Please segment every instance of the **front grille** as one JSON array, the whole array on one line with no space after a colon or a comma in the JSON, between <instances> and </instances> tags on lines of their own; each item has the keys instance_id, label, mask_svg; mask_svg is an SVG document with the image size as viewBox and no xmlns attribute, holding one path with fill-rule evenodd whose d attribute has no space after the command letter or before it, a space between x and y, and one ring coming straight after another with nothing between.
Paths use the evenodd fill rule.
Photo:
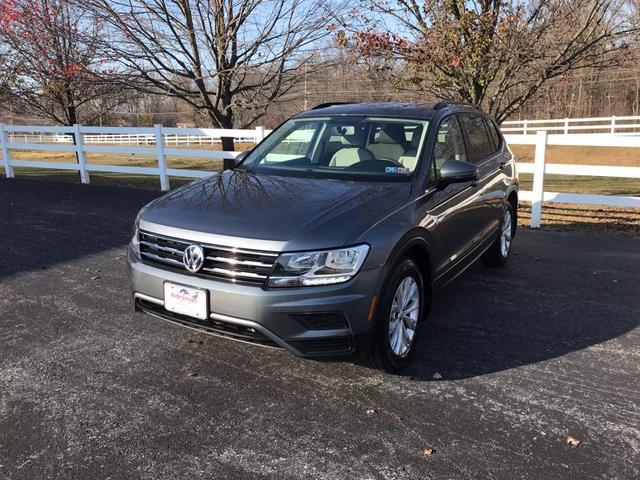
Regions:
<instances>
[{"instance_id":1,"label":"front grille","mask_svg":"<svg viewBox=\"0 0 640 480\"><path fill-rule=\"evenodd\" d=\"M271 347L280 348L277 344L257 330L251 327L215 319L202 320L168 311L161 305L138 298L135 301L137 309L142 311L182 325L198 329L221 336L223 336Z\"/></svg>"},{"instance_id":2,"label":"front grille","mask_svg":"<svg viewBox=\"0 0 640 480\"><path fill-rule=\"evenodd\" d=\"M314 339L289 341L287 342L306 355L331 355L346 354L353 351L353 345L351 336L344 336L342 337L322 338Z\"/></svg>"},{"instance_id":3,"label":"front grille","mask_svg":"<svg viewBox=\"0 0 640 480\"><path fill-rule=\"evenodd\" d=\"M256 284L263 284L272 271L278 255L277 253L242 249L232 247L200 244L205 254L205 261L197 275L200 276L236 282ZM167 237L147 232L139 231L140 252L144 260L151 263L165 265L189 274L183 263L183 252L192 242Z\"/></svg>"}]
</instances>

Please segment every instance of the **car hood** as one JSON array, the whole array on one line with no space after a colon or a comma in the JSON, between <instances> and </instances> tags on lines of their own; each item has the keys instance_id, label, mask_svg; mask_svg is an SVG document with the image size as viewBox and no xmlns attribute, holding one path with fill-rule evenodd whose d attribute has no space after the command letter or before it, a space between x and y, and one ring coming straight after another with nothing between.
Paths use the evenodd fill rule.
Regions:
<instances>
[{"instance_id":1,"label":"car hood","mask_svg":"<svg viewBox=\"0 0 640 480\"><path fill-rule=\"evenodd\" d=\"M411 184L403 182L362 182L266 175L256 174L238 170L230 171L184 186L153 202L141 215L141 228L166 226L171 228L162 232L186 230L222 237L268 241L271 247L289 250L333 247L356 241L359 234L407 200L411 191Z\"/></svg>"}]
</instances>

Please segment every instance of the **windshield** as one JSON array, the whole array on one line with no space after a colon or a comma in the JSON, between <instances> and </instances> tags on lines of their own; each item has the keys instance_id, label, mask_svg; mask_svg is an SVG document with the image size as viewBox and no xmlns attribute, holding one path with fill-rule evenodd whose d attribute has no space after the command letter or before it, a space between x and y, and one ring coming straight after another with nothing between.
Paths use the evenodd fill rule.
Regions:
<instances>
[{"instance_id":1,"label":"windshield","mask_svg":"<svg viewBox=\"0 0 640 480\"><path fill-rule=\"evenodd\" d=\"M258 173L285 174L298 174L320 177L371 180L406 180L416 170L428 128L428 121L408 119L354 116L291 119L283 124L252 151L242 164L241 168Z\"/></svg>"}]
</instances>

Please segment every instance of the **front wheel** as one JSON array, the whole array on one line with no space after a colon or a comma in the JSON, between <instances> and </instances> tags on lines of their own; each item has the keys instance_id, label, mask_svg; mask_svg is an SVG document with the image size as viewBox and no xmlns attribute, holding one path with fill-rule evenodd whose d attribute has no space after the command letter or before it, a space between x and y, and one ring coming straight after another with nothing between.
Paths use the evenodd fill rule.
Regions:
<instances>
[{"instance_id":1,"label":"front wheel","mask_svg":"<svg viewBox=\"0 0 640 480\"><path fill-rule=\"evenodd\" d=\"M376 368L392 373L402 368L408 363L416 342L417 334L424 310L425 304L423 279L420 270L413 260L404 257L390 275L381 300L376 327L374 345L368 362Z\"/></svg>"},{"instance_id":2,"label":"front wheel","mask_svg":"<svg viewBox=\"0 0 640 480\"><path fill-rule=\"evenodd\" d=\"M511 204L507 201L502 217L499 230L499 236L491 246L485 253L482 259L486 266L497 267L505 264L511 251L512 243L516 228L515 213Z\"/></svg>"}]
</instances>

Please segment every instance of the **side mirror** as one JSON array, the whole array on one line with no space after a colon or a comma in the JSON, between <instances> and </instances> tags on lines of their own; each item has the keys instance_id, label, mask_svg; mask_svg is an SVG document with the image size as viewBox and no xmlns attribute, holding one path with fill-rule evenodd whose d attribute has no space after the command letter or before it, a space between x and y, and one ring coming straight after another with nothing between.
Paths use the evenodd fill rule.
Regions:
<instances>
[{"instance_id":1,"label":"side mirror","mask_svg":"<svg viewBox=\"0 0 640 480\"><path fill-rule=\"evenodd\" d=\"M461 183L477 181L479 177L479 172L477 167L469 162L457 160L446 160L440 170L440 180L442 184Z\"/></svg>"},{"instance_id":2,"label":"side mirror","mask_svg":"<svg viewBox=\"0 0 640 480\"><path fill-rule=\"evenodd\" d=\"M243 151L238 154L235 158L227 159L223 159L223 170L231 170L235 168L240 165L240 164L248 154L250 152L246 151Z\"/></svg>"}]
</instances>

